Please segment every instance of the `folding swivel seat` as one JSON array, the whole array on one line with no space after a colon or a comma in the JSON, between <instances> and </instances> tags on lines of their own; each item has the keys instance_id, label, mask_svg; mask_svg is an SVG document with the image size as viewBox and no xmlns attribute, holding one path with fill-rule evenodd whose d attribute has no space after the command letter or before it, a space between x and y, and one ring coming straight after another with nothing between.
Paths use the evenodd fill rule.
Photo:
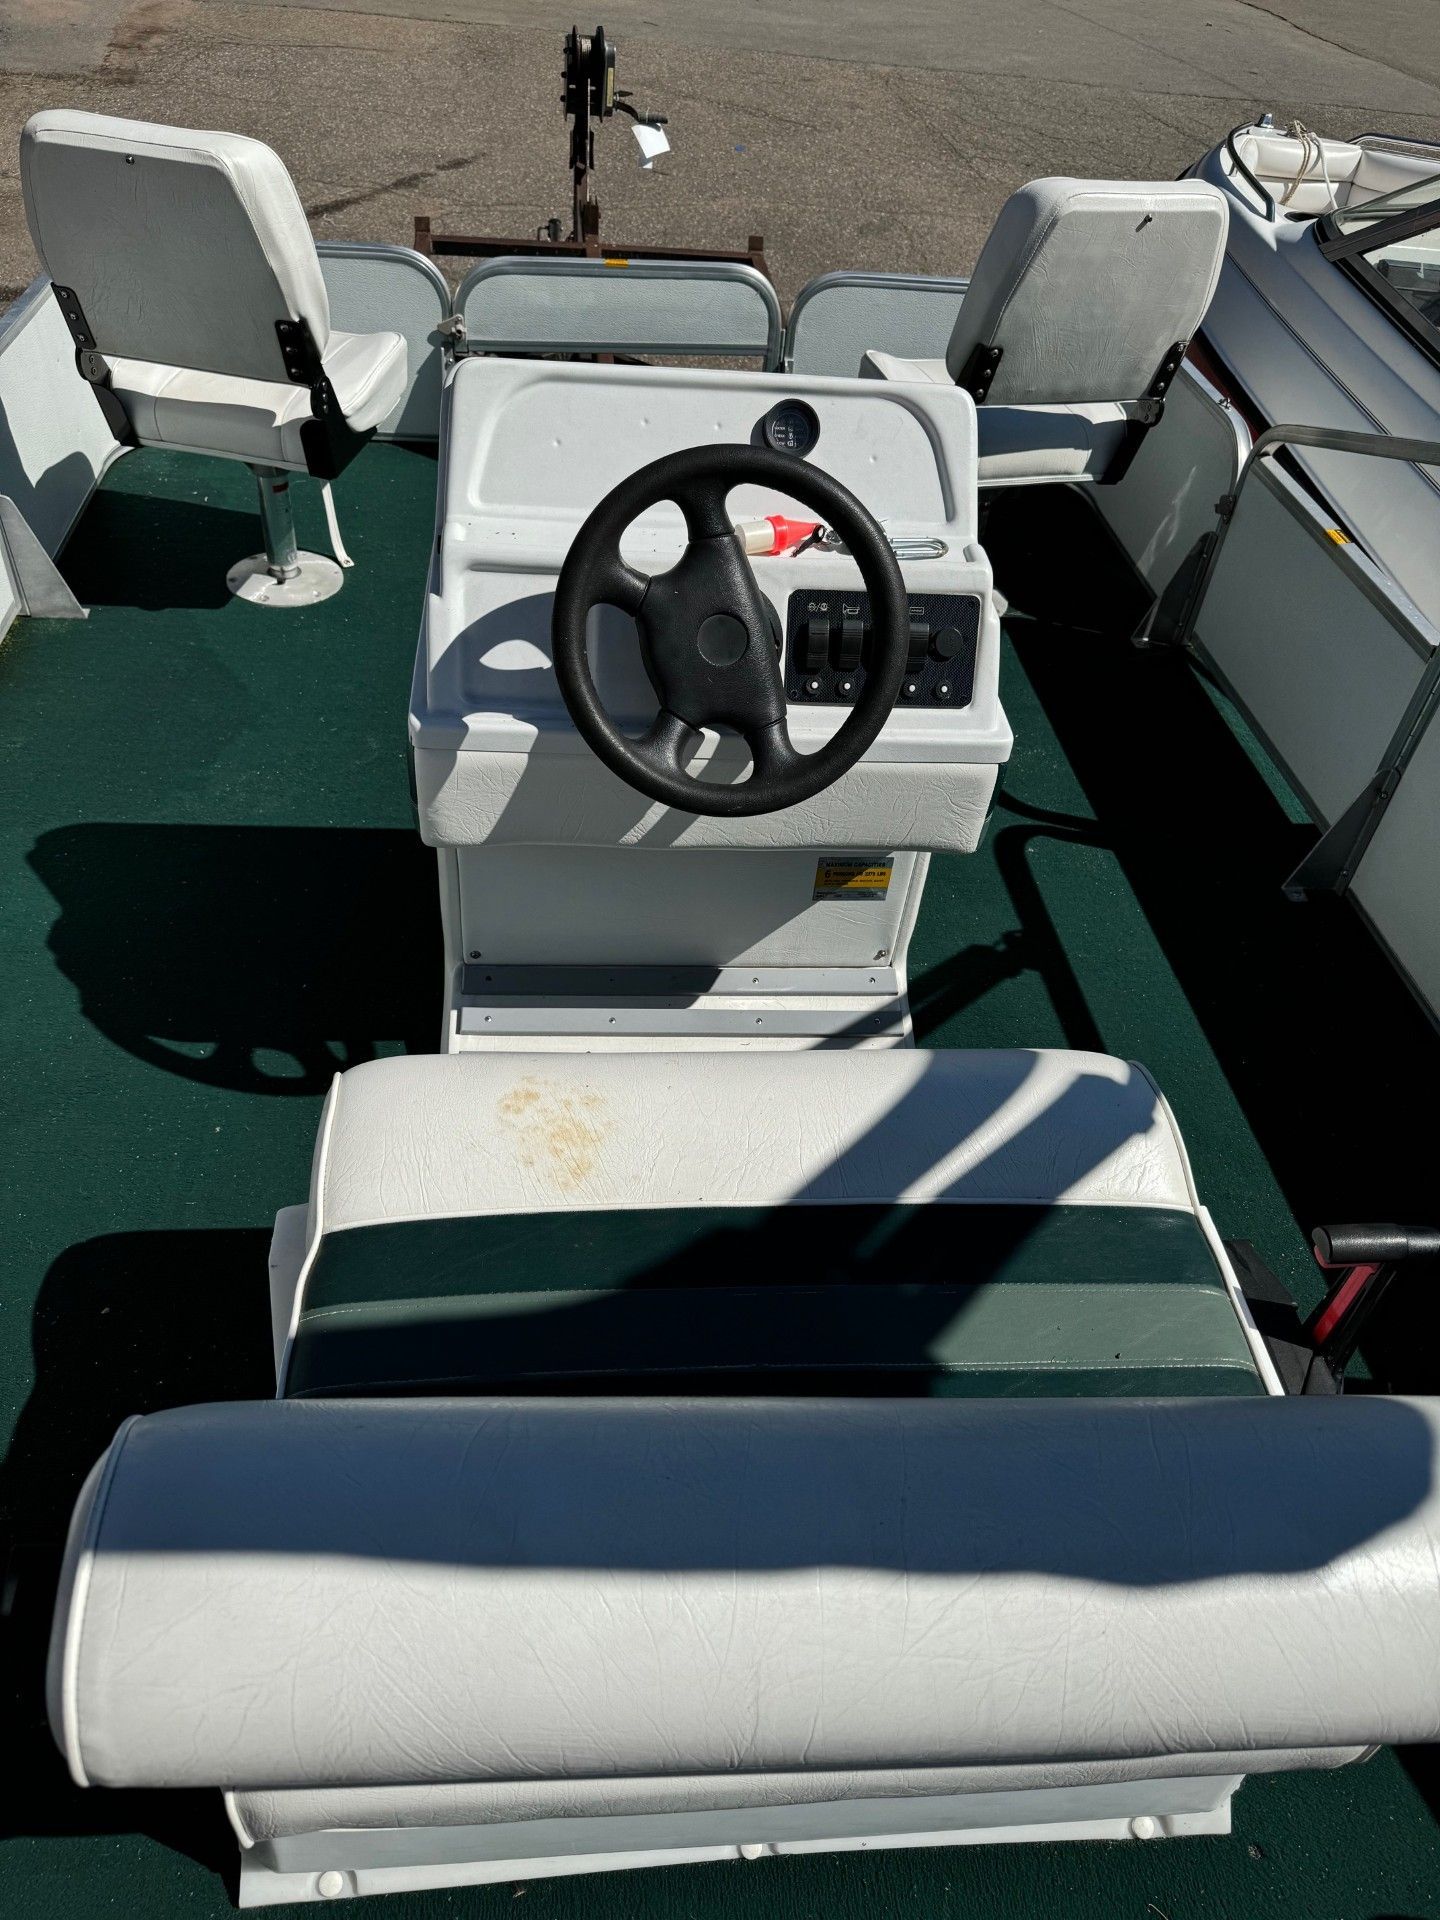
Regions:
<instances>
[{"instance_id":1,"label":"folding swivel seat","mask_svg":"<svg viewBox=\"0 0 1440 1920\"><path fill-rule=\"evenodd\" d=\"M196 131L79 112L50 110L33 115L21 135L21 172L29 229L76 345L77 362L120 441L244 461L256 476L265 551L240 560L227 575L232 591L264 605L305 605L337 592L349 561L339 540L329 486L402 397L406 376L405 342L395 332L351 333L333 330L319 258L295 186L279 157L260 141L228 133ZM292 472L320 480L338 561L298 550L289 491Z\"/></svg>"},{"instance_id":2,"label":"folding swivel seat","mask_svg":"<svg viewBox=\"0 0 1440 1920\"><path fill-rule=\"evenodd\" d=\"M872 349L862 361L861 373L893 380L956 383L969 390L977 403L980 486L1118 479L1163 407L1164 396L1215 293L1229 227L1225 195L1204 181L1128 182L1047 178L1031 182L1009 197L987 239L966 288L943 361L906 359Z\"/></svg>"}]
</instances>

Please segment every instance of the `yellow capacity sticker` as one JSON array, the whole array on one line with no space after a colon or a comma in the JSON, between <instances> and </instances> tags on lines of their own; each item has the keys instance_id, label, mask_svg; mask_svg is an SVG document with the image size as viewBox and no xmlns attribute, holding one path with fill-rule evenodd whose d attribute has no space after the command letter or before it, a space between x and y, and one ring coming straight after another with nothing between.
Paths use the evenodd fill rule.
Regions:
<instances>
[{"instance_id":1,"label":"yellow capacity sticker","mask_svg":"<svg viewBox=\"0 0 1440 1920\"><path fill-rule=\"evenodd\" d=\"M813 895L813 901L836 900L883 900L887 896L893 868L893 858L866 858L850 856L822 856L817 863Z\"/></svg>"}]
</instances>

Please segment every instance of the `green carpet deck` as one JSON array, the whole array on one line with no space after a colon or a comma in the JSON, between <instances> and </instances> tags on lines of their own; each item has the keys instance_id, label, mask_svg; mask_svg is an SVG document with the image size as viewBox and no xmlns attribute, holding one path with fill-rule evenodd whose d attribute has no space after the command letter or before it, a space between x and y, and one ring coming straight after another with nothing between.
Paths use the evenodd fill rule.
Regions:
<instances>
[{"instance_id":1,"label":"green carpet deck","mask_svg":"<svg viewBox=\"0 0 1440 1920\"><path fill-rule=\"evenodd\" d=\"M9 1446L0 1473L0 1536L15 1540L16 1606L2 1623L10 1787L0 1801L0 1912L26 1920L226 1915L235 1848L214 1796L82 1792L69 1786L44 1728L38 1680L44 1622L32 1605L82 1474L127 1412L269 1390L265 1252L274 1209L303 1198L321 1096L334 1070L382 1053L435 1045L440 945L433 865L410 824L403 722L432 519L433 459L405 448L371 447L336 489L357 568L336 601L282 616L228 600L224 568L255 543L249 476L224 464L143 452L109 477L65 563L88 623L20 622L0 646L0 1002L5 1014L0 1389ZM1277 886L1311 836L1184 663L1113 640L1015 621L1003 669L1017 748L985 852L936 862L912 956L913 996L925 1045L1091 1045L1145 1061L1169 1095L1221 1232L1250 1237L1299 1293L1316 1295L1303 1232L1316 1219L1432 1215L1435 1143L1421 1104L1440 1066L1438 1042L1347 909L1288 907ZM880 1852L531 1883L525 1908L561 1920L859 1919L877 1913L1203 1920L1440 1918L1439 1800L1432 1756L1389 1754L1332 1776L1255 1780L1238 1796L1233 1837L1157 1844ZM1434 1309L1421 1288L1399 1287L1365 1355L1372 1374L1398 1389L1434 1391ZM373 1911L394 1917L514 1913L511 1888L394 1897ZM318 503L301 493L302 536L323 545Z\"/></svg>"}]
</instances>

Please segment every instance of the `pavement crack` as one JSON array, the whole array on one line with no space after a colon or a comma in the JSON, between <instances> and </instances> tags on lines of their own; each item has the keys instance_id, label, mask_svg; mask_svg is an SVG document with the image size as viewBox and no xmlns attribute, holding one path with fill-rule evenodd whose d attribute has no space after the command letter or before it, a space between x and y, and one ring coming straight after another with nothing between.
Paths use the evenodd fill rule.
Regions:
<instances>
[{"instance_id":1,"label":"pavement crack","mask_svg":"<svg viewBox=\"0 0 1440 1920\"><path fill-rule=\"evenodd\" d=\"M1386 71L1396 73L1429 86L1435 85L1432 75L1416 68L1401 65L1387 56L1377 56L1373 51L1339 40L1300 23L1278 7L1264 4L1262 0L1235 0L1235 4L1278 21L1306 39L1356 59L1362 59Z\"/></svg>"},{"instance_id":2,"label":"pavement crack","mask_svg":"<svg viewBox=\"0 0 1440 1920\"><path fill-rule=\"evenodd\" d=\"M1261 0L1236 0L1236 4L1249 10L1259 12L1290 27L1304 37L1337 50L1352 54L1356 52L1354 48L1313 28L1301 25L1276 7L1261 4Z\"/></svg>"},{"instance_id":3,"label":"pavement crack","mask_svg":"<svg viewBox=\"0 0 1440 1920\"><path fill-rule=\"evenodd\" d=\"M903 113L954 159L973 166L977 158L974 149L966 149L951 135L933 114L908 97L905 85L906 69L883 69L878 76L881 86Z\"/></svg>"},{"instance_id":4,"label":"pavement crack","mask_svg":"<svg viewBox=\"0 0 1440 1920\"><path fill-rule=\"evenodd\" d=\"M1063 5L1063 0L1050 0L1055 11L1080 21L1100 33L1109 33L1177 66L1187 68L1213 82L1224 84L1227 76L1215 72L1190 57L1171 50L1135 32L1129 32L1103 21L1099 21L1079 7Z\"/></svg>"},{"instance_id":5,"label":"pavement crack","mask_svg":"<svg viewBox=\"0 0 1440 1920\"><path fill-rule=\"evenodd\" d=\"M325 201L312 203L306 209L308 217L312 219L344 211L382 198L389 193L416 188L440 176L472 166L483 158L483 154L475 153L440 162L433 167L397 176L378 185Z\"/></svg>"}]
</instances>

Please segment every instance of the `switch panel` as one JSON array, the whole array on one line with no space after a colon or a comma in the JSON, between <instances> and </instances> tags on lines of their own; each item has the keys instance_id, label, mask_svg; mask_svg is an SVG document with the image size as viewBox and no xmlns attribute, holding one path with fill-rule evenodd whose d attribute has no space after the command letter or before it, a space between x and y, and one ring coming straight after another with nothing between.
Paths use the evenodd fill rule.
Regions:
<instances>
[{"instance_id":1,"label":"switch panel","mask_svg":"<svg viewBox=\"0 0 1440 1920\"><path fill-rule=\"evenodd\" d=\"M795 704L853 705L864 687L871 658L872 640L868 594L791 593L787 604L784 673L787 699ZM906 673L896 704L902 707L965 707L972 699L982 604L978 595L917 594L909 596L909 647Z\"/></svg>"}]
</instances>

